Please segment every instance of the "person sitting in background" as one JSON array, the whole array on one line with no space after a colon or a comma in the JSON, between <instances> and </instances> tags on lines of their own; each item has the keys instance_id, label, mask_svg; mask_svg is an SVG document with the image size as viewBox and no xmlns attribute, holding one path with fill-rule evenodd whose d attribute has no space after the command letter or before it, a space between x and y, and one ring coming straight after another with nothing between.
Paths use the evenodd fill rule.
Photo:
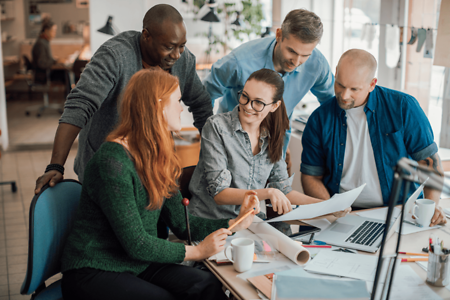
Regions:
<instances>
[{"instance_id":1,"label":"person sitting in background","mask_svg":"<svg viewBox=\"0 0 450 300\"><path fill-rule=\"evenodd\" d=\"M40 34L32 48L32 61L34 72L34 82L42 84L46 84L48 79L51 81L55 81L62 82L68 85L67 73L63 70L51 70L53 65L63 62L53 57L50 45L50 41L55 38L58 26L49 19L43 19ZM71 88L70 87L66 86L66 96Z\"/></svg>"},{"instance_id":2,"label":"person sitting in background","mask_svg":"<svg viewBox=\"0 0 450 300\"><path fill-rule=\"evenodd\" d=\"M237 96L239 104L230 112L214 115L207 120L202 132L200 157L190 182L189 189L192 195L190 207L190 211L197 216L214 219L225 218L235 218L239 213L247 191L255 190L260 200L269 199L275 212L279 214L284 214L292 210L291 204L300 205L321 202L322 200L307 196L291 188L293 176L289 177L286 166L286 162L282 159L283 143L286 131L289 127L289 121L283 99L284 85L283 78L275 71L268 69L262 69L252 73L247 80L243 89ZM286 234L290 235L290 226L286 226L282 223L273 226ZM336 213L336 216L344 216L349 210Z\"/></svg>"},{"instance_id":3,"label":"person sitting in background","mask_svg":"<svg viewBox=\"0 0 450 300\"><path fill-rule=\"evenodd\" d=\"M354 203L355 208L369 208L387 205L391 193L394 176L393 168L403 156L415 160L421 164L432 167L438 174L444 174L430 123L418 102L414 97L401 92L378 86L375 76L377 65L375 58L366 51L358 49L350 49L342 55L336 68L335 91L336 96L316 109L309 118L302 136L303 147L301 169L301 179L305 194L322 199L327 199L335 193L348 191L366 183L367 185ZM430 226L446 222L442 208L437 205ZM425 198L433 200L438 204L441 192L425 187L424 192ZM417 187L412 183L408 195L412 194ZM399 201L404 196L400 194Z\"/></svg>"},{"instance_id":4,"label":"person sitting in background","mask_svg":"<svg viewBox=\"0 0 450 300\"><path fill-rule=\"evenodd\" d=\"M176 236L183 239L187 239L187 229L182 200L177 184L181 171L180 163L175 151L171 131L179 131L181 127L180 115L183 109L180 104L181 96L178 78L158 68L154 70L142 70L133 75L125 89L120 108L120 120L116 129L107 136L106 140L87 165L76 219L67 240L62 257L62 290L64 299L168 299L228 299L223 292L221 283L212 273L178 264L186 260L197 261L205 259L223 250L227 236L233 233L226 228L235 223L236 219L209 220L193 216L189 217L193 240L204 240L195 246L172 242L157 237L157 221L162 217ZM253 222L253 215L260 210L254 192L247 192L238 219L252 209L256 210L235 227L234 232L246 228Z\"/></svg>"}]
</instances>

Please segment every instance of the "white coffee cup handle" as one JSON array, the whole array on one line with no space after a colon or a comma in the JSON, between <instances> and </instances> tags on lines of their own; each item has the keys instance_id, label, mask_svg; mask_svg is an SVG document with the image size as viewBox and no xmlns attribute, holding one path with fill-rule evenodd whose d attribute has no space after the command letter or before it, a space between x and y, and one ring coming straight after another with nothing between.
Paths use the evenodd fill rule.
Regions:
<instances>
[{"instance_id":1,"label":"white coffee cup handle","mask_svg":"<svg viewBox=\"0 0 450 300\"><path fill-rule=\"evenodd\" d=\"M230 261L234 263L234 262L231 257L232 257L232 251L231 253L232 247L231 245L227 247L224 252L226 258ZM229 256L228 254L229 252Z\"/></svg>"},{"instance_id":2,"label":"white coffee cup handle","mask_svg":"<svg viewBox=\"0 0 450 300\"><path fill-rule=\"evenodd\" d=\"M417 204L415 205L414 206L412 210L412 216L415 217L416 220L418 220L420 219L416 216L415 209L419 207L418 206Z\"/></svg>"}]
</instances>

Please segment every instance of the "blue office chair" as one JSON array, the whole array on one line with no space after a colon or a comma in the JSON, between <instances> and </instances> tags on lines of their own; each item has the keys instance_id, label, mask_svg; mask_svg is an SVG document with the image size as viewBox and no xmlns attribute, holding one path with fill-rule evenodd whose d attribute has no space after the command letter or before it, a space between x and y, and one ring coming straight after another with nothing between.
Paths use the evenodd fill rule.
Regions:
<instances>
[{"instance_id":1,"label":"blue office chair","mask_svg":"<svg viewBox=\"0 0 450 300\"><path fill-rule=\"evenodd\" d=\"M81 183L75 180L68 179L56 184L54 187L44 186L40 193L34 196L30 206L29 221L29 242L27 272L21 290L21 294L32 295L31 299L40 300L53 300L62 299L61 284L61 279L46 287L45 281L54 275L59 273L61 268L60 260L65 242L73 223L76 213L81 193Z\"/></svg>"}]
</instances>

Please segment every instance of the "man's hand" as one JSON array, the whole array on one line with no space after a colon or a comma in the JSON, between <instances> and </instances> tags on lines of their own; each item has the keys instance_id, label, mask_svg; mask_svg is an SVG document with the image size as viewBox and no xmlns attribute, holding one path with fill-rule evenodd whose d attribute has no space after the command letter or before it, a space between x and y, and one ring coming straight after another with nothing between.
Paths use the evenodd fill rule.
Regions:
<instances>
[{"instance_id":1,"label":"man's hand","mask_svg":"<svg viewBox=\"0 0 450 300\"><path fill-rule=\"evenodd\" d=\"M348 213L350 213L352 209L350 208L352 207L347 207L349 208L344 209L346 210L334 212L333 215L334 217L339 218L345 217Z\"/></svg>"},{"instance_id":2,"label":"man's hand","mask_svg":"<svg viewBox=\"0 0 450 300\"><path fill-rule=\"evenodd\" d=\"M287 148L285 162L286 162L288 175L290 176L292 175L291 171L292 165L290 154L290 150L291 149Z\"/></svg>"},{"instance_id":3,"label":"man's hand","mask_svg":"<svg viewBox=\"0 0 450 300\"><path fill-rule=\"evenodd\" d=\"M436 225L445 224L447 223L446 217L442 207L438 206L436 206L434 215L433 216L431 220L430 227L432 227Z\"/></svg>"},{"instance_id":4,"label":"man's hand","mask_svg":"<svg viewBox=\"0 0 450 300\"><path fill-rule=\"evenodd\" d=\"M41 189L45 184L49 183L49 186L52 187L56 185L56 184L64 179L63 175L58 171L54 170L52 170L47 172L41 176L36 180L35 194L38 194L41 190Z\"/></svg>"}]
</instances>

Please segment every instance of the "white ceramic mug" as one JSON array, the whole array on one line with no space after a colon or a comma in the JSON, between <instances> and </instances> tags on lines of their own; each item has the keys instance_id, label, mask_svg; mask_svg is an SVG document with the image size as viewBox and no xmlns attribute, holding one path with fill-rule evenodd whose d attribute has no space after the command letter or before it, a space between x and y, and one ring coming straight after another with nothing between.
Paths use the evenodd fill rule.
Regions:
<instances>
[{"instance_id":1,"label":"white ceramic mug","mask_svg":"<svg viewBox=\"0 0 450 300\"><path fill-rule=\"evenodd\" d=\"M236 238L231 241L231 245L226 248L224 252L227 259L233 262L234 269L238 272L244 272L251 269L253 261L254 253L254 240L247 238Z\"/></svg>"},{"instance_id":2,"label":"white ceramic mug","mask_svg":"<svg viewBox=\"0 0 450 300\"><path fill-rule=\"evenodd\" d=\"M436 204L434 201L427 199L419 199L415 201L415 204L413 208L413 216L414 216L417 223L424 227L429 227L432 218L435 212L435 208Z\"/></svg>"}]
</instances>

